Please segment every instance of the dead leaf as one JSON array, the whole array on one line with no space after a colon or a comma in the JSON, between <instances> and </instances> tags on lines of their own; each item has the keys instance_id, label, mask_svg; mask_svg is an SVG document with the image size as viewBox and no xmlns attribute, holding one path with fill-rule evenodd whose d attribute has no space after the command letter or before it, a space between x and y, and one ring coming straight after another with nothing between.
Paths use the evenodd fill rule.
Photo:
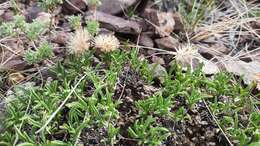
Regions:
<instances>
[{"instance_id":1,"label":"dead leaf","mask_svg":"<svg viewBox=\"0 0 260 146\"><path fill-rule=\"evenodd\" d=\"M12 85L17 84L24 80L25 79L24 75L23 75L19 72L15 72L17 73L11 73L8 78L8 83Z\"/></svg>"},{"instance_id":2,"label":"dead leaf","mask_svg":"<svg viewBox=\"0 0 260 146\"><path fill-rule=\"evenodd\" d=\"M227 71L239 76L242 76L244 82L249 85L250 84L254 82L257 84L258 89L260 89L260 62L256 61L248 62L249 63L242 61L238 60L234 61L230 60L232 61L224 61L223 64L224 64Z\"/></svg>"},{"instance_id":3,"label":"dead leaf","mask_svg":"<svg viewBox=\"0 0 260 146\"><path fill-rule=\"evenodd\" d=\"M17 70L22 70L25 68L26 64L22 59L22 57L25 53L25 51L23 47L15 40L13 39L14 40L3 41L0 45L0 69L1 71L6 70L14 70L19 71Z\"/></svg>"},{"instance_id":4,"label":"dead leaf","mask_svg":"<svg viewBox=\"0 0 260 146\"><path fill-rule=\"evenodd\" d=\"M218 43L214 43L210 45L201 45L199 49L199 53L203 55L204 56L210 56L206 58L211 58L215 56L223 56L228 55L228 53L232 50L228 48L224 45L220 43L222 42L216 42Z\"/></svg>"}]
</instances>

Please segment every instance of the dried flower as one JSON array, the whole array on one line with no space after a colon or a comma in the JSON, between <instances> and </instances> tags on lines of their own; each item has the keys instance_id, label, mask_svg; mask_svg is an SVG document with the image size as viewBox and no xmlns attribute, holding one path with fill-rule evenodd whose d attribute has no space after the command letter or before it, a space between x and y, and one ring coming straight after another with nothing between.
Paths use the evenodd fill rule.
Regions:
<instances>
[{"instance_id":1,"label":"dried flower","mask_svg":"<svg viewBox=\"0 0 260 146\"><path fill-rule=\"evenodd\" d=\"M197 57L198 55L198 51L195 49L194 48L192 45L186 45L184 46L183 46L177 49L176 51L176 55L175 57L177 62L180 62L186 64L190 64L192 59Z\"/></svg>"},{"instance_id":2,"label":"dried flower","mask_svg":"<svg viewBox=\"0 0 260 146\"><path fill-rule=\"evenodd\" d=\"M110 52L115 50L119 48L120 43L118 39L113 35L104 34L100 34L102 35L98 35L95 39L94 41L95 43L95 47L99 49L103 52Z\"/></svg>"},{"instance_id":3,"label":"dried flower","mask_svg":"<svg viewBox=\"0 0 260 146\"><path fill-rule=\"evenodd\" d=\"M87 30L85 30L81 28L79 29L77 29L74 34L70 37L70 39L68 43L68 48L70 49L70 53L78 55L81 55L82 54L90 48L90 42L91 38Z\"/></svg>"}]
</instances>

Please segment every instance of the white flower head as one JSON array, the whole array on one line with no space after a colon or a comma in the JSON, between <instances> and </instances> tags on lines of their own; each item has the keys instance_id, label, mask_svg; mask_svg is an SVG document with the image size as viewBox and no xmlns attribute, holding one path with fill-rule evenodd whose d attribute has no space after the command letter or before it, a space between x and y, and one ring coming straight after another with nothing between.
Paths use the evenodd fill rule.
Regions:
<instances>
[{"instance_id":1,"label":"white flower head","mask_svg":"<svg viewBox=\"0 0 260 146\"><path fill-rule=\"evenodd\" d=\"M189 45L184 45L182 46L177 49L176 50L176 55L175 57L177 62L187 63L189 64L192 59L197 57L198 53L198 51L193 47L195 46Z\"/></svg>"},{"instance_id":2,"label":"white flower head","mask_svg":"<svg viewBox=\"0 0 260 146\"><path fill-rule=\"evenodd\" d=\"M102 35L97 35L99 36L95 37L94 41L95 43L95 47L99 49L103 52L110 52L115 50L119 48L120 43L118 39L113 35L105 34L100 34Z\"/></svg>"},{"instance_id":3,"label":"white flower head","mask_svg":"<svg viewBox=\"0 0 260 146\"><path fill-rule=\"evenodd\" d=\"M90 46L90 42L91 38L90 35L87 30L80 28L81 29L77 29L74 34L70 37L68 44L68 48L70 49L70 53L78 55L80 55L87 51L88 49L89 51Z\"/></svg>"}]
</instances>

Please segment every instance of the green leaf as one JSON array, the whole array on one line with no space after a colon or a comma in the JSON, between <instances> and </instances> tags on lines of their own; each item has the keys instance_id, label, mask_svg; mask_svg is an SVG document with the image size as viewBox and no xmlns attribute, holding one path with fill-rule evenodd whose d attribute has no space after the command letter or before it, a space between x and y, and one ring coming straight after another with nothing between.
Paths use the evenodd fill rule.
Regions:
<instances>
[{"instance_id":1,"label":"green leaf","mask_svg":"<svg viewBox=\"0 0 260 146\"><path fill-rule=\"evenodd\" d=\"M70 146L70 145L64 142L56 140L49 142L48 146Z\"/></svg>"},{"instance_id":2,"label":"green leaf","mask_svg":"<svg viewBox=\"0 0 260 146\"><path fill-rule=\"evenodd\" d=\"M29 143L22 143L20 144L16 145L18 146L37 146L35 144Z\"/></svg>"},{"instance_id":3,"label":"green leaf","mask_svg":"<svg viewBox=\"0 0 260 146\"><path fill-rule=\"evenodd\" d=\"M260 141L259 142L255 142L248 145L250 146L260 146Z\"/></svg>"}]
</instances>

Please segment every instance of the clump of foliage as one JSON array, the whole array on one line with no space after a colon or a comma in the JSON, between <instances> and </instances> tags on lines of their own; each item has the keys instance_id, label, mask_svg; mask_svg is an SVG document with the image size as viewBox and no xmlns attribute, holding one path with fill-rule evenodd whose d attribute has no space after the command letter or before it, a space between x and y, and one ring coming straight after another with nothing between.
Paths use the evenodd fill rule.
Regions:
<instances>
[{"instance_id":1,"label":"clump of foliage","mask_svg":"<svg viewBox=\"0 0 260 146\"><path fill-rule=\"evenodd\" d=\"M29 23L27 24L25 28L25 32L27 37L28 37L28 39L32 40L36 40L40 35L41 37L41 33L43 33L47 25L38 21L33 21L35 22Z\"/></svg>"},{"instance_id":2,"label":"clump of foliage","mask_svg":"<svg viewBox=\"0 0 260 146\"><path fill-rule=\"evenodd\" d=\"M128 105L135 110L134 119L127 126L122 128L119 122L122 118L120 113L124 92L130 92L123 90L119 99L115 98L117 87L122 85L119 79L124 67L130 68L140 75L144 84L153 85L155 81L148 60L139 56L138 49L134 48L130 52L119 50L120 44L119 40L113 35L98 34L100 25L95 19L87 21L85 29L81 23L81 15L68 17L69 24L75 31L68 43L69 55L50 69L54 76L53 80L45 82L41 85L28 83L15 86L5 99L6 105L6 116L0 126L0 145L6 146L11 145L79 145L86 139L83 135L94 129L94 134L99 136L101 145L115 145L122 138L123 130L127 130L128 137L136 141L138 145L149 145L153 146L165 144L165 140L176 133L164 121L175 124L182 122L190 122L191 118L190 113L202 105L206 107L208 116L214 118L215 125L227 139L238 145L259 145L260 137L260 117L258 107L259 103L258 99L251 96L251 87L245 87L229 73L221 72L209 79L203 73L200 68L194 71L189 68L184 72L182 67L174 62L164 77L164 82L159 83L159 90L146 97L142 97ZM17 15L12 22L0 22L0 37L24 38L24 48L33 48L27 50L23 60L30 64L37 64L53 56L53 47L41 36L47 32L47 25L36 20L30 23L26 22L23 16ZM190 0L192 1L182 0L179 4L179 11L184 18L185 27L189 31L194 30L200 21L204 20L214 4L214 0ZM40 0L39 5L47 11L53 11L58 4L63 4L63 0ZM88 5L95 9L100 4L100 0L87 0ZM0 86L5 81L4 77L0 74ZM15 0L12 0L13 7L18 10ZM251 11L249 15L260 15L256 12ZM98 49L104 53L98 54L94 49ZM99 54L98 58L93 55ZM174 104L181 101L181 104Z\"/></svg>"},{"instance_id":3,"label":"clump of foliage","mask_svg":"<svg viewBox=\"0 0 260 146\"><path fill-rule=\"evenodd\" d=\"M38 47L36 51L32 51L32 50L27 51L25 55L25 59L29 64L33 64L38 63L46 59L51 57L53 54L53 49L49 44L48 42L45 42Z\"/></svg>"},{"instance_id":4,"label":"clump of foliage","mask_svg":"<svg viewBox=\"0 0 260 146\"><path fill-rule=\"evenodd\" d=\"M172 107L172 102L171 98L164 98L161 93L157 93L157 94L145 100L141 100L136 102L136 106L137 106L139 110L141 115L145 116L151 114L153 114L158 115L162 117L167 117L165 116L170 115L171 105Z\"/></svg>"},{"instance_id":5,"label":"clump of foliage","mask_svg":"<svg viewBox=\"0 0 260 146\"><path fill-rule=\"evenodd\" d=\"M189 1L183 0L181 0L178 7L179 7L179 12L181 13L181 17L182 15L184 21L185 27L188 30L194 30L200 22L201 21L205 19L207 14L212 10L215 3L215 0L199 0L201 1L193 0Z\"/></svg>"},{"instance_id":6,"label":"clump of foliage","mask_svg":"<svg viewBox=\"0 0 260 146\"><path fill-rule=\"evenodd\" d=\"M53 52L51 51L53 50L51 46L47 42L42 43L37 47L35 44L45 32L47 28L47 24L39 22L40 21L34 21L31 23L27 23L25 20L24 16L17 15L14 17L14 21L9 22L5 22L0 25L0 36L3 37L21 37L25 36L34 46L31 46L37 51L28 50L25 55L25 60L30 64L38 63L52 56Z\"/></svg>"},{"instance_id":7,"label":"clump of foliage","mask_svg":"<svg viewBox=\"0 0 260 146\"><path fill-rule=\"evenodd\" d=\"M26 35L29 40L33 41L37 39L44 31L47 27L47 25L38 21L34 21L31 23L29 23L25 22L25 18L22 16L18 15L14 17L14 21L9 22L5 22L0 25L0 31L1 29L0 36L2 37L6 37L10 36L14 37L20 35Z\"/></svg>"},{"instance_id":8,"label":"clump of foliage","mask_svg":"<svg viewBox=\"0 0 260 146\"><path fill-rule=\"evenodd\" d=\"M100 25L98 21L92 20L90 20L86 22L87 26L87 29L92 36L98 35L96 34L100 31L99 30Z\"/></svg>"},{"instance_id":9,"label":"clump of foliage","mask_svg":"<svg viewBox=\"0 0 260 146\"><path fill-rule=\"evenodd\" d=\"M39 3L40 6L46 10L52 10L58 5L63 3L63 0L40 0Z\"/></svg>"},{"instance_id":10,"label":"clump of foliage","mask_svg":"<svg viewBox=\"0 0 260 146\"><path fill-rule=\"evenodd\" d=\"M76 30L80 28L81 28L81 17L79 14L78 16L72 15L73 16L69 16L68 19L69 23L72 28Z\"/></svg>"},{"instance_id":11,"label":"clump of foliage","mask_svg":"<svg viewBox=\"0 0 260 146\"><path fill-rule=\"evenodd\" d=\"M88 5L93 6L97 6L101 4L101 1L99 0L87 0Z\"/></svg>"},{"instance_id":12,"label":"clump of foliage","mask_svg":"<svg viewBox=\"0 0 260 146\"><path fill-rule=\"evenodd\" d=\"M134 138L138 139L139 142L137 143L140 145L145 145L156 146L162 144L163 139L164 140L170 135L169 130L163 127L159 126L153 126L154 122L155 124L155 120L154 118L149 116L146 120L137 120L132 127L129 128L128 131L131 137Z\"/></svg>"},{"instance_id":13,"label":"clump of foliage","mask_svg":"<svg viewBox=\"0 0 260 146\"><path fill-rule=\"evenodd\" d=\"M113 145L118 142L121 127L115 126L120 115L118 109L122 101L113 99L114 90L120 72L127 61L141 73L145 66L137 62L137 58L133 59L133 51L129 54L123 52L117 51L112 52L102 58L104 62L108 63L109 67L101 72L105 72L100 75L101 65L91 66L93 51L88 51L80 56L70 55L66 64L58 64L53 71L57 74L57 79L47 84L42 89L35 86L26 88L21 86L15 90L14 94L8 98L7 112L7 116L4 123L5 132L0 135L1 142L12 143L18 138L20 142L35 144L36 143L45 144L59 142L48 139L48 133L66 133L66 144L74 144L79 142L81 133L88 129L94 128L98 130L102 129L106 131L101 143ZM258 130L259 116L251 107L251 112L246 126L242 126L238 113L255 103L244 99L249 97L249 89L241 87L241 85L228 82L231 80L230 75L223 73L217 74L213 80L207 79L199 69L192 72L188 71L184 74L180 65L174 64L165 77L162 90L143 100L136 101L135 106L138 110L138 119L129 127L128 132L130 137L136 139L140 145L155 145L162 144L174 131L169 132L169 129L160 123L154 121L161 118L171 120L173 122L190 120L187 110L193 109L199 103L205 101L216 118L220 127L224 129L229 138L235 139L239 140L241 144L248 144L252 141L259 141L257 132ZM176 98L184 98L186 106L175 107ZM92 84L94 89L91 94L87 95L85 90L88 84ZM219 96L227 96L231 98L227 101L223 102L219 100ZM61 124L55 124L61 122L64 113L68 119ZM46 43L39 52L43 53L48 46ZM34 133L40 133L40 139L34 136ZM54 114L53 120L47 120ZM37 56L35 51L32 56ZM63 106L59 107L62 102L64 102ZM147 78L142 78L148 82Z\"/></svg>"}]
</instances>

